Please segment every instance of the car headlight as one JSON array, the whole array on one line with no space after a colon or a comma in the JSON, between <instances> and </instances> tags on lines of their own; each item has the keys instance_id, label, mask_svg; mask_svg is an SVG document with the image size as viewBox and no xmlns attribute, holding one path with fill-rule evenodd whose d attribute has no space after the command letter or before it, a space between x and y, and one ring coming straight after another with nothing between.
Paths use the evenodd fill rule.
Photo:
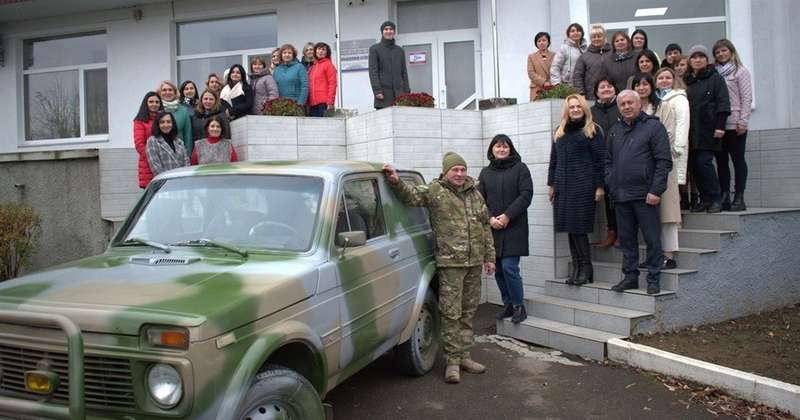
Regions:
<instances>
[{"instance_id":1,"label":"car headlight","mask_svg":"<svg viewBox=\"0 0 800 420\"><path fill-rule=\"evenodd\" d=\"M154 399L156 403L164 408L172 408L180 402L183 393L181 376L173 366L166 364L159 363L152 366L149 370L147 378L148 389L152 398Z\"/></svg>"}]
</instances>

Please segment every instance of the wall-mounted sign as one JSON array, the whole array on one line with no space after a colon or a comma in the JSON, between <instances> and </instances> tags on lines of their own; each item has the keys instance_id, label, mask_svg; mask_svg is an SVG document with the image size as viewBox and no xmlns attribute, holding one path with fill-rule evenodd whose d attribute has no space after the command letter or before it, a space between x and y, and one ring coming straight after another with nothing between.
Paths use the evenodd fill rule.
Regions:
<instances>
[{"instance_id":1,"label":"wall-mounted sign","mask_svg":"<svg viewBox=\"0 0 800 420\"><path fill-rule=\"evenodd\" d=\"M358 40L341 41L341 67L342 71L359 71L368 70L369 47L375 43L375 39L360 39Z\"/></svg>"},{"instance_id":2,"label":"wall-mounted sign","mask_svg":"<svg viewBox=\"0 0 800 420\"><path fill-rule=\"evenodd\" d=\"M416 51L414 52L408 52L408 63L414 65L420 65L427 64L427 51Z\"/></svg>"}]
</instances>

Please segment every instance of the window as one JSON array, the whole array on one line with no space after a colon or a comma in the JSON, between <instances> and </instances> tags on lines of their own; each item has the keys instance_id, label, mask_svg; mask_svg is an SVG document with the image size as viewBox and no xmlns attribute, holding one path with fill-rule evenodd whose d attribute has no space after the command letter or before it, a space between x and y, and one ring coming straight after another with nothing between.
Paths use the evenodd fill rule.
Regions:
<instances>
[{"instance_id":1,"label":"window","mask_svg":"<svg viewBox=\"0 0 800 420\"><path fill-rule=\"evenodd\" d=\"M55 139L72 139L79 138L92 140L92 136L108 134L108 101L106 33L94 33L24 40L23 45L23 58L25 139L29 141Z\"/></svg>"},{"instance_id":2,"label":"window","mask_svg":"<svg viewBox=\"0 0 800 420\"><path fill-rule=\"evenodd\" d=\"M417 1L401 1L397 2L398 30L402 33L409 33L478 28L478 0L430 0L425 2Z\"/></svg>"},{"instance_id":3,"label":"window","mask_svg":"<svg viewBox=\"0 0 800 420\"><path fill-rule=\"evenodd\" d=\"M254 56L262 56L268 64L270 54L277 45L277 18L274 13L261 15L212 20L179 23L177 27L177 58L178 78L180 82L191 80L201 87L210 73L216 73L220 75L233 64L242 64L249 72L249 59Z\"/></svg>"},{"instance_id":4,"label":"window","mask_svg":"<svg viewBox=\"0 0 800 420\"><path fill-rule=\"evenodd\" d=\"M637 29L643 29L648 35L648 48L662 56L667 44L674 43L681 45L685 55L692 45L702 44L710 47L716 40L726 37L726 27L727 21L725 0L709 0L700 2L693 0L590 0L589 5L590 21L602 23L609 33L616 30L622 30L630 34ZM651 16L646 16L648 11L655 11L661 9ZM638 10L640 16L636 16Z\"/></svg>"},{"instance_id":5,"label":"window","mask_svg":"<svg viewBox=\"0 0 800 420\"><path fill-rule=\"evenodd\" d=\"M365 231L368 240L385 234L385 226L382 208L379 198L377 181L373 179L360 179L346 182L343 189L343 195L340 201L337 218L336 233L355 231Z\"/></svg>"}]
</instances>

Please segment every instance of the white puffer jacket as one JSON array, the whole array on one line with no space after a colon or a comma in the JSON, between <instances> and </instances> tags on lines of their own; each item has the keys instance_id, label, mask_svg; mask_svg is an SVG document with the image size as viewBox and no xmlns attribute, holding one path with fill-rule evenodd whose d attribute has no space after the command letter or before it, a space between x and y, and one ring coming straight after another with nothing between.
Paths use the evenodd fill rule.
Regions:
<instances>
[{"instance_id":1,"label":"white puffer jacket","mask_svg":"<svg viewBox=\"0 0 800 420\"><path fill-rule=\"evenodd\" d=\"M579 57L586 51L587 47L585 42L578 47L575 42L568 38L560 47L553 59L550 69L550 81L552 85L556 85L560 83L567 83L571 84L575 66Z\"/></svg>"},{"instance_id":2,"label":"white puffer jacket","mask_svg":"<svg viewBox=\"0 0 800 420\"><path fill-rule=\"evenodd\" d=\"M680 185L686 184L686 178L688 159L688 140L690 121L690 111L688 99L684 90L678 89L673 89L664 96L662 100L669 103L673 110L675 121L675 137L671 149L673 156L673 170L675 170L677 180Z\"/></svg>"}]
</instances>

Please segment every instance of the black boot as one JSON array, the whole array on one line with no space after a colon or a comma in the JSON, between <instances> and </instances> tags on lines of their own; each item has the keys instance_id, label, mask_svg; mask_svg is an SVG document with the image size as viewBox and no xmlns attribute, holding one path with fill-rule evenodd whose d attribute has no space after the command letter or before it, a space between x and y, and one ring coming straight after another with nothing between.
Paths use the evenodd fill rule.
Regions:
<instances>
[{"instance_id":1,"label":"black boot","mask_svg":"<svg viewBox=\"0 0 800 420\"><path fill-rule=\"evenodd\" d=\"M721 210L724 211L730 211L731 207L731 202L730 193L725 191L721 193Z\"/></svg>"},{"instance_id":2,"label":"black boot","mask_svg":"<svg viewBox=\"0 0 800 420\"><path fill-rule=\"evenodd\" d=\"M691 193L690 196L690 198L689 207L692 208L697 205L700 201L699 194L695 193Z\"/></svg>"},{"instance_id":3,"label":"black boot","mask_svg":"<svg viewBox=\"0 0 800 420\"><path fill-rule=\"evenodd\" d=\"M710 206L711 203L699 200L691 207L690 211L693 213L703 212L707 211Z\"/></svg>"},{"instance_id":4,"label":"black boot","mask_svg":"<svg viewBox=\"0 0 800 420\"><path fill-rule=\"evenodd\" d=\"M635 278L625 278L615 285L611 287L611 290L617 292L622 292L625 290L634 289L638 289L638 280Z\"/></svg>"},{"instance_id":5,"label":"black boot","mask_svg":"<svg viewBox=\"0 0 800 420\"><path fill-rule=\"evenodd\" d=\"M514 308L512 304L506 304L503 310L496 315L496 320L500 320L511 317L514 315Z\"/></svg>"},{"instance_id":6,"label":"black boot","mask_svg":"<svg viewBox=\"0 0 800 420\"><path fill-rule=\"evenodd\" d=\"M593 282L593 267L591 261L591 246L587 235L576 236L576 247L578 250L580 270L578 271L578 275L575 281L575 285L581 285Z\"/></svg>"},{"instance_id":7,"label":"black boot","mask_svg":"<svg viewBox=\"0 0 800 420\"><path fill-rule=\"evenodd\" d=\"M513 310L514 312L511 320L513 324L517 324L527 319L527 314L526 309L524 305L515 305Z\"/></svg>"},{"instance_id":8,"label":"black boot","mask_svg":"<svg viewBox=\"0 0 800 420\"><path fill-rule=\"evenodd\" d=\"M681 193L680 194L680 209L683 210L689 210L691 205L690 204L689 193L687 192L683 192Z\"/></svg>"},{"instance_id":9,"label":"black boot","mask_svg":"<svg viewBox=\"0 0 800 420\"><path fill-rule=\"evenodd\" d=\"M579 268L578 251L576 248L574 235L568 234L570 252L572 260L572 269L569 277L565 283L570 285L574 285L576 280Z\"/></svg>"},{"instance_id":10,"label":"black boot","mask_svg":"<svg viewBox=\"0 0 800 420\"><path fill-rule=\"evenodd\" d=\"M738 192L738 191L734 193L734 198L733 202L730 207L730 211L743 211L747 210L746 204L745 203L743 199L743 192Z\"/></svg>"},{"instance_id":11,"label":"black boot","mask_svg":"<svg viewBox=\"0 0 800 420\"><path fill-rule=\"evenodd\" d=\"M707 213L718 213L722 211L722 205L720 202L716 201L710 204L707 208Z\"/></svg>"}]
</instances>

